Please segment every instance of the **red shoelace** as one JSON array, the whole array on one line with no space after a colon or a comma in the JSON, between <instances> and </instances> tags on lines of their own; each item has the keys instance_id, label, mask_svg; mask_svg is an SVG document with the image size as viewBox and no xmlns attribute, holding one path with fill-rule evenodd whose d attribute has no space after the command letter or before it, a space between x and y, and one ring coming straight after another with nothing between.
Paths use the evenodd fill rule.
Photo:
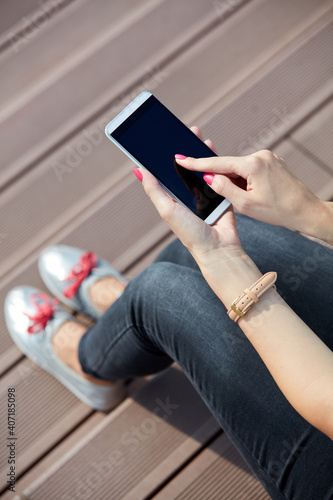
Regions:
<instances>
[{"instance_id":1,"label":"red shoelace","mask_svg":"<svg viewBox=\"0 0 333 500\"><path fill-rule=\"evenodd\" d=\"M93 268L97 267L98 261L97 255L93 252L84 252L81 256L79 261L71 270L68 276L61 281L66 281L73 280L63 292L64 296L68 298L73 298L76 294L80 286L83 281L90 273Z\"/></svg>"},{"instance_id":2,"label":"red shoelace","mask_svg":"<svg viewBox=\"0 0 333 500\"><path fill-rule=\"evenodd\" d=\"M52 299L46 294L42 292L38 292L30 295L30 299L37 309L36 315L31 316L26 313L24 313L33 323L29 326L27 330L29 334L37 333L45 328L48 322L52 317L59 303L59 299ZM42 303L37 301L38 298Z\"/></svg>"}]
</instances>

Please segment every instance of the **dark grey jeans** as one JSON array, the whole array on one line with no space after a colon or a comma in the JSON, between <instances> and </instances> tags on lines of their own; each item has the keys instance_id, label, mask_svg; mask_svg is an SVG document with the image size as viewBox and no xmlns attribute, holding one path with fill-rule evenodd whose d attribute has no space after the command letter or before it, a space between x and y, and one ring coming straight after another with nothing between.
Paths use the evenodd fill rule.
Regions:
<instances>
[{"instance_id":1,"label":"dark grey jeans","mask_svg":"<svg viewBox=\"0 0 333 500\"><path fill-rule=\"evenodd\" d=\"M160 371L176 360L214 415L273 499L326 500L333 499L333 441L305 421L293 408L282 394L259 356L238 326L228 318L225 308L207 284L189 252L176 240L163 251L157 260L130 283L121 297L109 308L96 325L87 331L80 341L79 358L84 371L99 378L110 380L140 376ZM333 351L333 251L286 229L271 226L242 216L237 216L238 230L244 248L263 273L274 269L278 273L277 288L281 295L293 309Z\"/></svg>"}]
</instances>

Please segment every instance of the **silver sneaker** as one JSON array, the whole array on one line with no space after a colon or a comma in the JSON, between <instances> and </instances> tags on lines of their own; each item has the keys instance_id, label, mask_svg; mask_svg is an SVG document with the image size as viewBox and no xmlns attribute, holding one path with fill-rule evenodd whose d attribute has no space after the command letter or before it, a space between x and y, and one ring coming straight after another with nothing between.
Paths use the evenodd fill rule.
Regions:
<instances>
[{"instance_id":1,"label":"silver sneaker","mask_svg":"<svg viewBox=\"0 0 333 500\"><path fill-rule=\"evenodd\" d=\"M85 313L95 319L99 319L103 312L96 307L90 299L89 290L92 285L97 281L106 277L115 277L126 287L127 281L121 274L106 261L99 258L94 252L87 252L78 248L62 245L56 245L45 249L40 256L38 264L40 274L46 286L51 292L56 297L74 311Z\"/></svg>"},{"instance_id":2,"label":"silver sneaker","mask_svg":"<svg viewBox=\"0 0 333 500\"><path fill-rule=\"evenodd\" d=\"M76 319L61 307L57 299L53 299L43 291L27 286L20 286L11 290L6 297L4 306L5 318L8 330L14 342L25 355L57 379L83 402L96 410L105 411L112 409L126 397L123 380L109 386L96 384L82 377L64 363L54 352L52 344L52 337L64 322Z\"/></svg>"}]
</instances>

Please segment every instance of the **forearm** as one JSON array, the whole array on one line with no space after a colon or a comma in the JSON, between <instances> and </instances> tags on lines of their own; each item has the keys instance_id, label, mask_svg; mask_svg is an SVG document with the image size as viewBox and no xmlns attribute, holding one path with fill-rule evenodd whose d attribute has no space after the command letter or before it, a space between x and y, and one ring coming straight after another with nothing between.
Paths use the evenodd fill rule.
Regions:
<instances>
[{"instance_id":1,"label":"forearm","mask_svg":"<svg viewBox=\"0 0 333 500\"><path fill-rule=\"evenodd\" d=\"M333 439L333 353L295 313L288 306L275 290L270 289L244 317L239 319L239 326L255 348L266 365L277 384L292 406L309 422Z\"/></svg>"},{"instance_id":2,"label":"forearm","mask_svg":"<svg viewBox=\"0 0 333 500\"><path fill-rule=\"evenodd\" d=\"M239 326L257 351L279 387L293 407L309 422L333 439L333 354L327 347L288 306L273 288L262 296L257 304L238 321ZM238 264L237 260L221 268L221 278L217 278L214 282L207 280L228 309L234 299L247 287L257 280L261 274L249 257L243 257ZM203 269L204 275L208 271Z\"/></svg>"},{"instance_id":3,"label":"forearm","mask_svg":"<svg viewBox=\"0 0 333 500\"><path fill-rule=\"evenodd\" d=\"M322 240L332 245L333 245L333 202L326 202L317 198L306 209L303 208L302 213L298 216L296 216L293 222L294 229L308 235Z\"/></svg>"}]
</instances>

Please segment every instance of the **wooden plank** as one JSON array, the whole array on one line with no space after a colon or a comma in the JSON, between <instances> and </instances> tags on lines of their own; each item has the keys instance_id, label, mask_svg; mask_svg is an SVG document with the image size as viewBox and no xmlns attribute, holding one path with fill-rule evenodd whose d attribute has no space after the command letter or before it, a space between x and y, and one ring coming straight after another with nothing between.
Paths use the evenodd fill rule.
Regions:
<instances>
[{"instance_id":1,"label":"wooden plank","mask_svg":"<svg viewBox=\"0 0 333 500\"><path fill-rule=\"evenodd\" d=\"M20 20L22 17L27 15L31 12L38 7L38 0L28 0L25 2L21 2L18 0L3 0L1 7L2 7L2 15L0 19L0 34L4 33Z\"/></svg>"},{"instance_id":2,"label":"wooden plank","mask_svg":"<svg viewBox=\"0 0 333 500\"><path fill-rule=\"evenodd\" d=\"M29 253L42 246L49 236L78 216L86 206L95 201L130 170L130 164L124 165L123 155L104 138L103 125L123 106L119 101L117 110L112 108L85 130L68 141L61 150L52 154L1 196L0 207L4 220L2 231L6 236L1 243L3 259L0 265L0 272L5 273L13 267ZM199 51L201 64L206 59L205 72L195 57L195 52L192 52L187 64L185 54L182 60L184 64L182 69L175 67L170 71L166 68L160 84L156 89L156 94L181 117L186 120L188 114L195 118L191 111L193 104L203 102L208 89L206 82L213 82L211 92L218 83L213 74L224 75L219 86L228 90L229 85L239 77L242 81L245 77L243 71L239 74L232 62L234 55L229 52L230 74L228 71L227 56L220 70L216 70L216 61L209 65L211 53L222 53L228 42L232 48L237 39L232 38L232 32L226 31L226 38L222 30L218 43L214 31L203 52ZM228 108L228 126L234 135L233 140L244 141L251 134L252 121L241 116L243 102L233 99L231 108ZM224 136L219 138L217 130L211 131L221 147L221 151L225 152L225 121L223 115L219 115L222 122L217 124ZM294 19L293 32L302 32L301 28L310 21L309 7L301 10L307 13L308 17L302 18L296 31L298 17ZM266 130L272 118L272 108L267 107L261 117L263 123L262 130ZM260 15L260 9L253 11L246 28L249 35L253 32L252 26L256 15ZM276 33L269 39L270 31L266 31L266 45L261 40L260 45L267 46L270 42L276 51ZM282 112L289 102L287 88L286 95L280 95ZM283 65L288 65L288 57L283 59L280 75L280 79L287 78ZM326 71L326 60L321 57L322 65L318 70L319 75ZM260 47L253 42L253 54L257 53ZM215 115L218 108L210 109L210 117ZM233 32L238 39L240 27ZM305 79L304 86L308 81L311 90L312 80ZM241 16L240 26L244 26L244 20ZM258 3L258 7L263 7L263 0ZM45 210L45 199L49 209ZM225 29L232 18L225 23ZM276 99L272 90L272 100ZM252 116L251 108L250 113L243 116ZM181 73L183 80L178 80ZM186 99L184 94L185 88L187 93ZM259 57L258 64L263 62ZM312 63L309 59L309 69ZM251 71L247 65L247 72ZM261 80L256 84L261 85ZM227 138L229 143L230 133ZM266 15L270 12L265 10Z\"/></svg>"},{"instance_id":3,"label":"wooden plank","mask_svg":"<svg viewBox=\"0 0 333 500\"><path fill-rule=\"evenodd\" d=\"M23 2L19 0L2 0L1 5L2 14L0 18L0 51L4 50L9 47L12 47L19 36L29 38L35 37L35 30L39 27L44 24L53 16L74 0L57 0L56 3L48 1L42 3L37 0L26 0Z\"/></svg>"},{"instance_id":4,"label":"wooden plank","mask_svg":"<svg viewBox=\"0 0 333 500\"><path fill-rule=\"evenodd\" d=\"M68 453L75 446L83 440L85 440L88 433L92 431L106 418L106 414L101 412L94 412L80 423L80 421L72 422L73 427L70 433L66 436L53 448L44 456L30 469L19 478L16 482L16 491L21 492L30 485L43 474L44 474ZM152 377L146 377L131 381L127 386L127 392L129 397L131 397L141 389ZM0 499L7 500L13 500L13 493L9 491L2 494Z\"/></svg>"},{"instance_id":5,"label":"wooden plank","mask_svg":"<svg viewBox=\"0 0 333 500\"><path fill-rule=\"evenodd\" d=\"M115 0L111 2L107 0L97 0L93 2L86 0L72 1L66 9L62 9L57 14L43 19L32 28L30 35L28 26L26 30L28 36L11 34L9 49L0 55L0 74L9 76L0 79L0 115L7 109L18 108L34 95L38 94L44 86L58 79L73 62L79 58L84 58L105 37L105 33L116 32L127 29L147 8L151 9L159 0L145 0L139 3L134 0ZM44 5L40 5L39 9L42 13ZM59 35L61 35L61 43L59 43ZM52 2L54 9L56 4ZM22 1L21 6L26 4Z\"/></svg>"},{"instance_id":6,"label":"wooden plank","mask_svg":"<svg viewBox=\"0 0 333 500\"><path fill-rule=\"evenodd\" d=\"M16 407L17 411L16 418L18 460L17 467L17 473L21 474L72 429L74 425L80 422L92 412L91 408L80 402L72 393L67 390L55 379L29 360L26 359L1 379L0 384L0 391L2 399L6 398L8 387L15 387L16 395ZM0 489L5 488L8 470L7 459L7 448L3 446L0 455L1 470L0 477ZM7 409L3 404L0 410L1 418L1 425L3 436L7 436Z\"/></svg>"},{"instance_id":7,"label":"wooden plank","mask_svg":"<svg viewBox=\"0 0 333 500\"><path fill-rule=\"evenodd\" d=\"M100 43L85 52L83 57L74 53L70 65L59 78L55 77L27 102L17 108L4 109L0 116L0 148L3 152L2 157L2 183L14 178L22 169L32 165L59 144L69 135L81 129L93 113L101 112L123 94L139 82L150 80L155 77L160 65L188 45L204 30L219 20L212 5L203 0L198 0L194 3L189 0L158 1L156 8L149 10L126 30L114 33L113 26Z\"/></svg>"},{"instance_id":8,"label":"wooden plank","mask_svg":"<svg viewBox=\"0 0 333 500\"><path fill-rule=\"evenodd\" d=\"M309 188L317 197L329 201L333 195L333 176L325 170L321 168L320 164L311 157L297 147L294 143L289 140L288 139L274 148L274 152L286 161L289 170Z\"/></svg>"},{"instance_id":9,"label":"wooden plank","mask_svg":"<svg viewBox=\"0 0 333 500\"><path fill-rule=\"evenodd\" d=\"M207 122L204 128L205 136L213 139L216 143L217 147L227 155L240 155L249 154L260 149L269 148L289 133L302 121L310 115L328 99L332 91L330 61L333 55L333 45L332 16L328 16L328 22L316 31L304 44L295 50L235 100L222 108L214 117Z\"/></svg>"},{"instance_id":10,"label":"wooden plank","mask_svg":"<svg viewBox=\"0 0 333 500\"><path fill-rule=\"evenodd\" d=\"M259 481L255 478L247 465L227 436L224 434L214 441L213 444L203 451L182 471L156 495L152 497L155 500L166 500L178 498L176 500L205 500L209 498L209 500L233 500L236 498L250 500L269 500L270 496L265 492Z\"/></svg>"},{"instance_id":11,"label":"wooden plank","mask_svg":"<svg viewBox=\"0 0 333 500\"><path fill-rule=\"evenodd\" d=\"M124 101L124 96L132 84L131 95L134 84L137 91L149 83L156 87L165 74L161 68L162 61L171 57L170 53L180 53L180 47L175 48L176 38L171 36L168 42L153 59L140 41L134 40L138 30L149 32L151 19L146 15L148 28L140 25L140 20L122 36L126 38L126 44L116 38L111 40L77 65L75 60L71 60L72 71L66 72L62 77L51 79L50 84L23 107L19 99L13 101L19 108L16 114L12 110L7 120L3 118L3 134L7 134L6 141L9 156L3 159L4 166L2 182L7 182L20 171L31 166L48 151L70 134L79 129L79 121L86 120L94 113L112 103L114 108L119 102L114 103L115 98ZM284 6L279 5L277 10L270 8L271 12L264 19L271 18L279 21L275 26L278 32L263 30L265 38L270 36L268 45L278 50L276 40L283 40L281 30L286 24L286 33L297 32L297 25L303 29L314 14L320 12L327 4L327 0L321 0L316 4L313 0L309 0L303 4L300 16L293 1L291 10L286 1ZM189 46L189 40L185 40L184 36L198 37L197 31L208 26L208 16L212 24L219 22L218 11L211 6L206 19L203 15L202 24L198 25L195 33L187 33L188 28L181 30L183 45ZM144 56L137 54L140 64L138 69L134 61L121 57L120 52L131 43L141 46L145 52ZM15 147L8 149L8 140L13 140L9 130L21 131L20 126L23 132L19 144L15 143ZM99 70L102 63L101 58L106 58L108 64L103 64L107 69L112 64L113 72ZM280 22L281 15L286 16L285 8L290 9L289 23ZM271 55L266 44L261 44L259 54ZM233 37L232 44L236 46L247 35L243 32L241 37ZM178 2L181 9L181 16L174 12L177 20L183 21L182 17L186 6ZM260 40L259 36L253 34L252 25L248 24L252 39ZM254 60L258 61L258 49L254 46ZM233 7L230 11L233 18L237 9ZM57 102L57 112L54 114L54 102ZM238 58L232 57L233 67ZM225 52L226 43L224 43L221 53ZM294 16L296 20L294 25L290 22ZM164 20L165 16L161 11L160 18ZM223 27L229 23L223 19ZM30 123L38 124L31 129ZM186 28L191 19L186 19ZM247 64L252 57L246 57ZM53 96L53 103L47 96ZM264 21L258 25L265 27ZM94 72L94 64L99 65ZM221 69L225 70L228 65L224 65ZM194 11L192 2L190 11ZM131 70L128 74L128 68L131 64ZM38 139L38 145L32 147ZM289 42L289 35L284 43ZM140 78L144 83L139 85ZM168 2L171 12L173 8ZM79 85L85 85L82 90ZM265 7L261 16L265 14ZM157 46L152 42L150 46ZM171 51L167 55L167 48ZM244 65L240 64L238 70Z\"/></svg>"},{"instance_id":12,"label":"wooden plank","mask_svg":"<svg viewBox=\"0 0 333 500\"><path fill-rule=\"evenodd\" d=\"M330 2L316 2L312 0L288 2L284 0L277 2L258 0L248 3L225 22L222 20L221 25L173 61L164 70L165 77L154 92L162 101L166 102L176 114L191 124L198 120L202 123L208 120L250 87L258 82L270 70L274 71L275 66L283 61L309 39L328 19L332 18L333 10ZM270 98L274 99L276 88L272 86ZM253 122L244 114L242 122ZM190 100L191 106L187 107Z\"/></svg>"},{"instance_id":13,"label":"wooden plank","mask_svg":"<svg viewBox=\"0 0 333 500\"><path fill-rule=\"evenodd\" d=\"M296 146L305 154L309 156L320 165L322 169L327 171L328 174L333 175L333 147L332 143L333 131L333 101L331 101L310 119L301 127L290 136Z\"/></svg>"},{"instance_id":14,"label":"wooden plank","mask_svg":"<svg viewBox=\"0 0 333 500\"><path fill-rule=\"evenodd\" d=\"M179 370L170 369L151 381L135 396L124 403L104 419L102 423L63 458L49 471L22 493L31 500L46 499L51 500L73 498L81 494L91 498L109 498L136 499L144 498L159 485L161 480L165 480L221 429L190 383ZM143 480L149 477L149 483Z\"/></svg>"},{"instance_id":15,"label":"wooden plank","mask_svg":"<svg viewBox=\"0 0 333 500\"><path fill-rule=\"evenodd\" d=\"M68 452L90 432L106 417L102 412L94 412L89 418L76 428L59 444L46 455L43 459L38 461L35 465L16 482L16 492L21 492L35 480L43 474L57 461L62 458L62 456ZM17 500L17 497L14 498L12 492L8 491L0 496L2 500ZM20 495L18 498L22 498Z\"/></svg>"}]
</instances>

